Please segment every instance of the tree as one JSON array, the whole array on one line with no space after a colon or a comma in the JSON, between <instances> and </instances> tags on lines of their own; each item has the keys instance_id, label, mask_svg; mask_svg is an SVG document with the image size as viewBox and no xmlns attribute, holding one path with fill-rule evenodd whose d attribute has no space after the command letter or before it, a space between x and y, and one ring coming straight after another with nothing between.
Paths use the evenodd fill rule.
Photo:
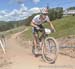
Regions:
<instances>
[{"instance_id":1,"label":"tree","mask_svg":"<svg viewBox=\"0 0 75 69\"><path fill-rule=\"evenodd\" d=\"M28 17L28 18L24 20L24 24L27 26L29 26L34 16L38 14L34 14Z\"/></svg>"},{"instance_id":2,"label":"tree","mask_svg":"<svg viewBox=\"0 0 75 69\"><path fill-rule=\"evenodd\" d=\"M62 7L58 7L55 9L57 14L56 13L56 18L62 18L63 14L63 8Z\"/></svg>"},{"instance_id":3,"label":"tree","mask_svg":"<svg viewBox=\"0 0 75 69\"><path fill-rule=\"evenodd\" d=\"M66 9L68 10L75 10L75 7L70 7L68 8Z\"/></svg>"},{"instance_id":4,"label":"tree","mask_svg":"<svg viewBox=\"0 0 75 69\"><path fill-rule=\"evenodd\" d=\"M63 15L63 8L61 7L56 7L58 8L49 9L49 15L48 13L50 20L54 20L58 18L61 18Z\"/></svg>"}]
</instances>

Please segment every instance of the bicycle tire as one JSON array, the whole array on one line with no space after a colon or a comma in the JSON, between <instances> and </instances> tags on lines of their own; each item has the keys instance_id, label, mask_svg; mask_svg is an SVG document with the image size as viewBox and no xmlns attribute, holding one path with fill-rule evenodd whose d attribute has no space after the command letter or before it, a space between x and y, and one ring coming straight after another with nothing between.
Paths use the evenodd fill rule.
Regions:
<instances>
[{"instance_id":1,"label":"bicycle tire","mask_svg":"<svg viewBox=\"0 0 75 69\"><path fill-rule=\"evenodd\" d=\"M55 63L55 62L57 58L59 49L58 44L55 38L51 37L48 37L43 40L42 53L42 59L46 62L50 64ZM45 53L45 49L47 40L49 40L53 41L54 45L55 43L56 50L54 59L49 58L52 56L51 55L50 53L52 52L47 53L50 54L50 56L50 57L47 57Z\"/></svg>"}]
</instances>

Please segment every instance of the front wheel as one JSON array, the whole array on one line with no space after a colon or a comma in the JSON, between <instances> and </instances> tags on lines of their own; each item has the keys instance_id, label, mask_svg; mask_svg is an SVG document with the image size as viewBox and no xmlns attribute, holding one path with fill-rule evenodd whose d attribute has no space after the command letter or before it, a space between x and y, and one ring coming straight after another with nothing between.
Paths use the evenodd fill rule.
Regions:
<instances>
[{"instance_id":1,"label":"front wheel","mask_svg":"<svg viewBox=\"0 0 75 69\"><path fill-rule=\"evenodd\" d=\"M57 43L55 39L52 37L48 37L43 41L42 52L42 57L45 62L50 63L55 63L55 62L57 58L59 48Z\"/></svg>"}]
</instances>

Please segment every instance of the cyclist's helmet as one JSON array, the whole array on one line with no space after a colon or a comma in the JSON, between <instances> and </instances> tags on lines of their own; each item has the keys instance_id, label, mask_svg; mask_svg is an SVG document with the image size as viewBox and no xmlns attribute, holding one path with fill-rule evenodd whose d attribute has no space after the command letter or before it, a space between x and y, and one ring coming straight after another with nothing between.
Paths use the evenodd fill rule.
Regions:
<instances>
[{"instance_id":1,"label":"cyclist's helmet","mask_svg":"<svg viewBox=\"0 0 75 69\"><path fill-rule=\"evenodd\" d=\"M47 15L48 13L48 9L47 8L43 8L42 10L41 8L41 14Z\"/></svg>"}]
</instances>

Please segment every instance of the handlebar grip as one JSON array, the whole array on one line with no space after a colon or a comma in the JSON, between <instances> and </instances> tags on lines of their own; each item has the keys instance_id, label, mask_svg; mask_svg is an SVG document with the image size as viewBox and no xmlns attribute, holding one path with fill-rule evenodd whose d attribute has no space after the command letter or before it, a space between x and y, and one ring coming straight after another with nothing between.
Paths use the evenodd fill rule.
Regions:
<instances>
[{"instance_id":1,"label":"handlebar grip","mask_svg":"<svg viewBox=\"0 0 75 69\"><path fill-rule=\"evenodd\" d=\"M51 29L51 32L54 33L55 32L54 29Z\"/></svg>"}]
</instances>

